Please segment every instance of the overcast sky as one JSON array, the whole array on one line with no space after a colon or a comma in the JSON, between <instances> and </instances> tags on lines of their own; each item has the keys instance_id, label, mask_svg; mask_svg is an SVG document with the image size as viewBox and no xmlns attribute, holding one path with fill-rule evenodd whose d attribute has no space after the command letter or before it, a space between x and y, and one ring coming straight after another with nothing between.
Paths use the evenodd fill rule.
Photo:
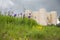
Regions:
<instances>
[{"instance_id":1,"label":"overcast sky","mask_svg":"<svg viewBox=\"0 0 60 40\"><path fill-rule=\"evenodd\" d=\"M3 10L13 10L17 12L20 12L24 10L24 7L26 9L30 9L34 11L36 11L37 9L37 12L40 8L44 8L48 11L57 11L58 15L60 15L60 0L0 0L0 9Z\"/></svg>"}]
</instances>

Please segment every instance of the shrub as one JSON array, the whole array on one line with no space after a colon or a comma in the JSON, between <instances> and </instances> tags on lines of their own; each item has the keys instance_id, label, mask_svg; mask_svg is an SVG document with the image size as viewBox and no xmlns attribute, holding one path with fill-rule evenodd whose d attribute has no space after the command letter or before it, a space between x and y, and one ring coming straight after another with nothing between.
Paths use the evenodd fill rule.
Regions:
<instances>
[{"instance_id":1,"label":"shrub","mask_svg":"<svg viewBox=\"0 0 60 40\"><path fill-rule=\"evenodd\" d=\"M60 27L60 23L55 25L58 27Z\"/></svg>"}]
</instances>

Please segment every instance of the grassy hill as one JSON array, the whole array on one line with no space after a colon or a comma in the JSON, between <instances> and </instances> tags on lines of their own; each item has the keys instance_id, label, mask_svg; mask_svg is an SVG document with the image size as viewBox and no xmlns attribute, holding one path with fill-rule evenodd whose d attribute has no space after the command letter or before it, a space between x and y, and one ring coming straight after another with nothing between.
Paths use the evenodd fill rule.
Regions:
<instances>
[{"instance_id":1,"label":"grassy hill","mask_svg":"<svg viewBox=\"0 0 60 40\"><path fill-rule=\"evenodd\" d=\"M55 26L46 26L38 25L36 21L32 19L26 18L19 18L7 16L4 16L0 15L0 40L60 40L60 28Z\"/></svg>"}]
</instances>

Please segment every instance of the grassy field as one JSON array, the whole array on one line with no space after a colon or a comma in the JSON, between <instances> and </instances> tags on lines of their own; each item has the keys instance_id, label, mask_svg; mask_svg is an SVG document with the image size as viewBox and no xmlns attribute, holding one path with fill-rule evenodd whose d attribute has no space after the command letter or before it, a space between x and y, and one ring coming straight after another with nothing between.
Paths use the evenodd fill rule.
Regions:
<instances>
[{"instance_id":1,"label":"grassy field","mask_svg":"<svg viewBox=\"0 0 60 40\"><path fill-rule=\"evenodd\" d=\"M1 16L0 14L0 40L60 40L60 27L52 26L46 26L38 25L36 21L32 19L26 18L19 18L7 16Z\"/></svg>"}]
</instances>

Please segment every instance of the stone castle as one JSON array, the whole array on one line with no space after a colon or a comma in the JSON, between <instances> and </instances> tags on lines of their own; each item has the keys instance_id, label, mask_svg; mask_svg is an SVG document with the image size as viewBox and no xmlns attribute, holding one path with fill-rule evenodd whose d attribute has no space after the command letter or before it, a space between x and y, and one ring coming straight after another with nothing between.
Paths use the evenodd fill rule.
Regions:
<instances>
[{"instance_id":1,"label":"stone castle","mask_svg":"<svg viewBox=\"0 0 60 40\"><path fill-rule=\"evenodd\" d=\"M55 11L48 12L43 8L42 8L38 11L33 11L33 12L30 10L25 10L25 17L28 17L32 18L38 22L36 23L38 23L42 25L49 25L53 24L56 25L57 23L57 12Z\"/></svg>"}]
</instances>

